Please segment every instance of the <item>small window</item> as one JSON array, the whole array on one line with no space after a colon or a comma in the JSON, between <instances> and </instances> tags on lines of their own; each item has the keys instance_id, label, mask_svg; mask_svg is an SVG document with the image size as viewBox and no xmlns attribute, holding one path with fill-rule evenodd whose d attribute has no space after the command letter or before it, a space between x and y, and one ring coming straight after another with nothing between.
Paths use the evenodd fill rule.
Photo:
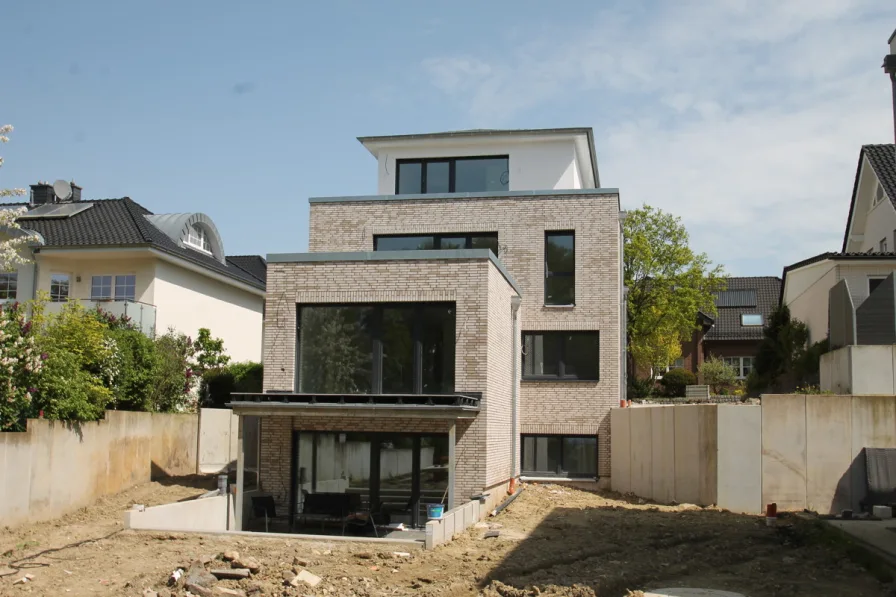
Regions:
<instances>
[{"instance_id":1,"label":"small window","mask_svg":"<svg viewBox=\"0 0 896 597\"><path fill-rule=\"evenodd\" d=\"M884 280L886 278L878 276L879 277L869 277L868 282L869 294L873 293L880 285Z\"/></svg>"},{"instance_id":2,"label":"small window","mask_svg":"<svg viewBox=\"0 0 896 597\"><path fill-rule=\"evenodd\" d=\"M50 289L50 300L53 302L63 302L69 299L70 283L70 278L69 274L53 273L51 274Z\"/></svg>"},{"instance_id":3,"label":"small window","mask_svg":"<svg viewBox=\"0 0 896 597\"><path fill-rule=\"evenodd\" d=\"M101 276L93 276L91 283L91 300L105 300L113 298L112 289L113 291L113 276L109 275L105 275Z\"/></svg>"},{"instance_id":4,"label":"small window","mask_svg":"<svg viewBox=\"0 0 896 597\"><path fill-rule=\"evenodd\" d=\"M735 370L737 379L745 379L753 369L753 357L725 357L723 360L725 364L731 367Z\"/></svg>"},{"instance_id":5,"label":"small window","mask_svg":"<svg viewBox=\"0 0 896 597\"><path fill-rule=\"evenodd\" d=\"M522 449L521 467L524 475L535 476L583 477L597 478L597 436L522 435Z\"/></svg>"},{"instance_id":6,"label":"small window","mask_svg":"<svg viewBox=\"0 0 896 597\"><path fill-rule=\"evenodd\" d=\"M670 369L683 369L685 366L685 360L683 357L675 360L671 366Z\"/></svg>"},{"instance_id":7,"label":"small window","mask_svg":"<svg viewBox=\"0 0 896 597\"><path fill-rule=\"evenodd\" d=\"M136 275L115 275L115 300L126 300L135 301Z\"/></svg>"},{"instance_id":8,"label":"small window","mask_svg":"<svg viewBox=\"0 0 896 597\"><path fill-rule=\"evenodd\" d=\"M584 380L597 381L599 377L599 331L589 332L528 332L523 334L523 380Z\"/></svg>"},{"instance_id":9,"label":"small window","mask_svg":"<svg viewBox=\"0 0 896 597\"><path fill-rule=\"evenodd\" d=\"M742 314L741 316L742 326L763 326L763 316L760 314Z\"/></svg>"},{"instance_id":10,"label":"small window","mask_svg":"<svg viewBox=\"0 0 896 597\"><path fill-rule=\"evenodd\" d=\"M0 300L15 301L17 297L17 272L9 272L7 273L0 273Z\"/></svg>"},{"instance_id":11,"label":"small window","mask_svg":"<svg viewBox=\"0 0 896 597\"><path fill-rule=\"evenodd\" d=\"M545 232L545 305L575 305L575 242L574 232L569 231L561 232Z\"/></svg>"},{"instance_id":12,"label":"small window","mask_svg":"<svg viewBox=\"0 0 896 597\"><path fill-rule=\"evenodd\" d=\"M192 225L189 230L187 239L185 241L186 244L193 248L201 250L205 252L211 253L210 242L206 230L198 225Z\"/></svg>"},{"instance_id":13,"label":"small window","mask_svg":"<svg viewBox=\"0 0 896 597\"><path fill-rule=\"evenodd\" d=\"M888 252L888 243L887 238L883 238L879 243L879 252L884 253Z\"/></svg>"},{"instance_id":14,"label":"small window","mask_svg":"<svg viewBox=\"0 0 896 597\"><path fill-rule=\"evenodd\" d=\"M879 182L878 183L875 192L873 203L874 207L877 205L884 200L885 194L883 189L883 185Z\"/></svg>"}]
</instances>

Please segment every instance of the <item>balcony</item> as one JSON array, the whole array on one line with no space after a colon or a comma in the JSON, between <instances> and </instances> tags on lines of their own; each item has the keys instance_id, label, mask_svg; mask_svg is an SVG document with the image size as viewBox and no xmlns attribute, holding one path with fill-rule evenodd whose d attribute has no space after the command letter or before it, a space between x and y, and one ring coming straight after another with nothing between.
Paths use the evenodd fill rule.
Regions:
<instances>
[{"instance_id":1,"label":"balcony","mask_svg":"<svg viewBox=\"0 0 896 597\"><path fill-rule=\"evenodd\" d=\"M97 309L119 318L127 316L136 328L149 337L155 337L156 317L156 306L138 301L106 299L102 300L76 299L69 299L69 301L77 301L87 310ZM66 302L48 302L45 308L46 313L60 313Z\"/></svg>"}]
</instances>

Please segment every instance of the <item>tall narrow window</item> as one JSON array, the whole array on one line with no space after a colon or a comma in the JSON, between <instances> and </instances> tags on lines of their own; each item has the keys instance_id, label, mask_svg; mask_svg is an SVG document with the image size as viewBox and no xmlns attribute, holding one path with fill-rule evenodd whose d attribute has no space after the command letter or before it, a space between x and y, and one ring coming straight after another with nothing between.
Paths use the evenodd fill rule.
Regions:
<instances>
[{"instance_id":1,"label":"tall narrow window","mask_svg":"<svg viewBox=\"0 0 896 597\"><path fill-rule=\"evenodd\" d=\"M0 300L5 300L14 301L17 297L17 272L9 272L7 273L0 273Z\"/></svg>"},{"instance_id":2,"label":"tall narrow window","mask_svg":"<svg viewBox=\"0 0 896 597\"><path fill-rule=\"evenodd\" d=\"M545 232L545 305L573 305L575 301L575 245L574 232L570 231Z\"/></svg>"},{"instance_id":3,"label":"tall narrow window","mask_svg":"<svg viewBox=\"0 0 896 597\"><path fill-rule=\"evenodd\" d=\"M69 274L53 273L51 275L50 292L50 300L53 302L63 302L69 299L70 279Z\"/></svg>"}]
</instances>

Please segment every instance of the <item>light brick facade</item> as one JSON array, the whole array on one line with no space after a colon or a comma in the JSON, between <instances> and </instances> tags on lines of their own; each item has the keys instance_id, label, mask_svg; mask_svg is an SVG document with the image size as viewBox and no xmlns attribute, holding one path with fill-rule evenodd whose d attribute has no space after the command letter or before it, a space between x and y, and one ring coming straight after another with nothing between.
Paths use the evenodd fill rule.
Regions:
<instances>
[{"instance_id":1,"label":"light brick facade","mask_svg":"<svg viewBox=\"0 0 896 597\"><path fill-rule=\"evenodd\" d=\"M473 418L456 421L456 496L461 504L473 496L507 482L511 477L511 391L515 380L511 373L512 338L511 299L518 294L489 258L472 259L435 259L380 261L268 262L264 390L269 391L295 391L296 305L307 304L423 302L453 302L456 306L455 384L456 392L481 392L480 412ZM286 505L290 475L291 430L447 433L451 420L342 415L338 417L298 416L263 416L261 427L261 459L259 475L262 490L272 493L280 504Z\"/></svg>"},{"instance_id":2,"label":"light brick facade","mask_svg":"<svg viewBox=\"0 0 896 597\"><path fill-rule=\"evenodd\" d=\"M595 382L564 382L522 381L520 392L520 433L598 435L598 475L610 477L610 444L609 409L618 405L621 394L621 368L622 244L618 194L593 190L540 195L446 199L405 199L398 197L380 200L338 201L314 200L310 212L310 251L315 252L373 251L375 235L475 232L498 232L500 260L522 291L521 331L569 330L574 331L600 330L600 380ZM544 269L545 231L571 230L575 232L575 307L544 306ZM510 434L496 433L496 442ZM489 306L497 312L504 306ZM506 466L495 463L496 470Z\"/></svg>"}]
</instances>

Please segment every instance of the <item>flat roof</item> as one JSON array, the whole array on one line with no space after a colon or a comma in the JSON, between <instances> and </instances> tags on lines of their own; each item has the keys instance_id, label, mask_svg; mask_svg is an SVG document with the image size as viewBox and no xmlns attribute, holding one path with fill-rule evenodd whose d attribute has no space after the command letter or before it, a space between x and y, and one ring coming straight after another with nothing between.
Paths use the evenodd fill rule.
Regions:
<instances>
[{"instance_id":1,"label":"flat roof","mask_svg":"<svg viewBox=\"0 0 896 597\"><path fill-rule=\"evenodd\" d=\"M455 250L418 250L396 251L350 252L281 253L275 254L268 254L266 259L268 264L283 263L309 263L362 261L367 262L394 261L445 260L480 259L488 259L500 272L518 295L522 297L522 293L515 280L507 271L502 263L490 249L457 249Z\"/></svg>"},{"instance_id":2,"label":"flat roof","mask_svg":"<svg viewBox=\"0 0 896 597\"><path fill-rule=\"evenodd\" d=\"M366 147L368 143L398 142L405 141L453 139L516 136L575 136L584 135L587 141L595 187L600 186L593 131L592 127L567 127L563 128L523 129L474 129L428 133L378 136L365 136L356 138Z\"/></svg>"},{"instance_id":3,"label":"flat roof","mask_svg":"<svg viewBox=\"0 0 896 597\"><path fill-rule=\"evenodd\" d=\"M529 190L477 192L414 194L371 195L349 196L311 197L307 200L311 204L349 202L384 201L410 201L433 200L472 199L489 199L535 197L543 199L553 199L560 200L584 196L605 195L619 195L619 188L594 188L590 189Z\"/></svg>"}]
</instances>

